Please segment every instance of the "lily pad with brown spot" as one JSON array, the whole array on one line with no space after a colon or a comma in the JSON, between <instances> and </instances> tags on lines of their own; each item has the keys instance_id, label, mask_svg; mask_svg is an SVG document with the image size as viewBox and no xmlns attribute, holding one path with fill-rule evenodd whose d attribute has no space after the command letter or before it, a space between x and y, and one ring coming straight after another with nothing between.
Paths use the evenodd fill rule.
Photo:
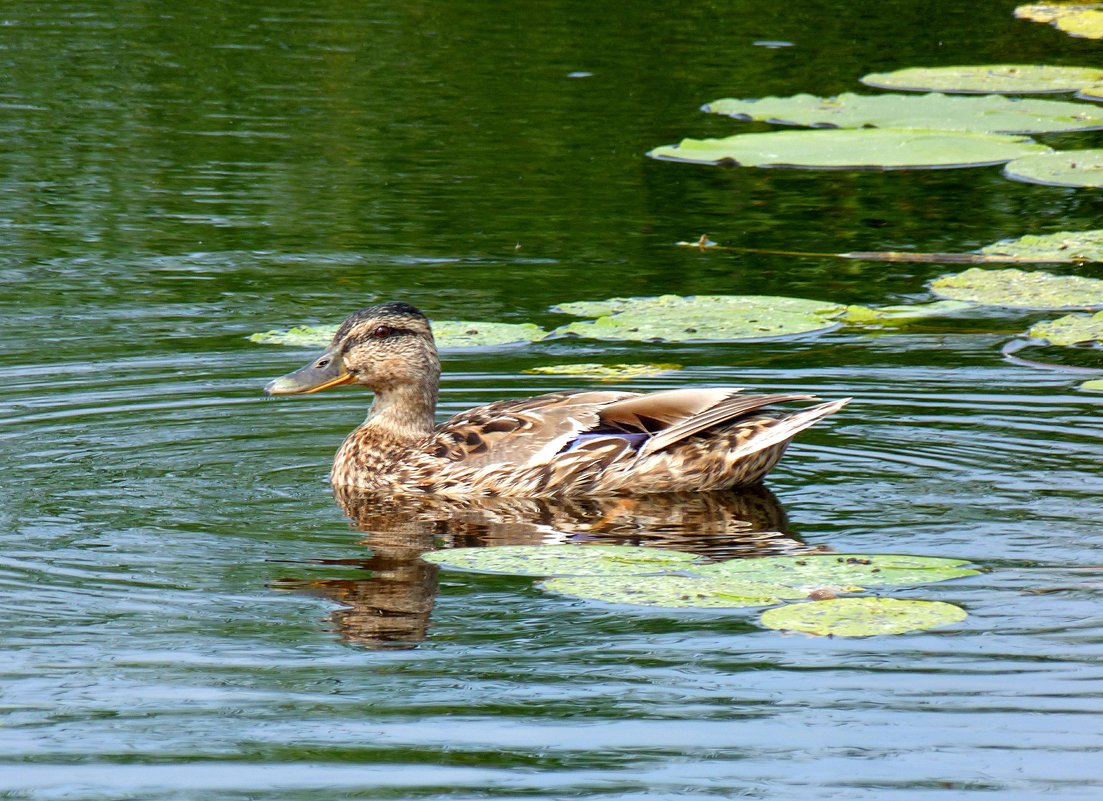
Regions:
<instances>
[{"instance_id":1,"label":"lily pad with brown spot","mask_svg":"<svg viewBox=\"0 0 1103 801\"><path fill-rule=\"evenodd\" d=\"M1103 188L1103 149L1083 149L1037 154L1013 160L1004 166L1004 174L1013 179L1036 184L1084 188Z\"/></svg>"},{"instance_id":2,"label":"lily pad with brown spot","mask_svg":"<svg viewBox=\"0 0 1103 801\"><path fill-rule=\"evenodd\" d=\"M969 562L959 559L890 554L814 554L798 556L780 556L731 560L695 567L694 572L700 575L766 583L781 584L806 588L837 587L852 591L871 586L908 585L941 581L978 575L979 571L964 566Z\"/></svg>"},{"instance_id":3,"label":"lily pad with brown spot","mask_svg":"<svg viewBox=\"0 0 1103 801\"><path fill-rule=\"evenodd\" d=\"M862 83L877 88L924 92L1025 94L1074 92L1093 84L1103 82L1103 70L1093 67L1079 67L1021 64L993 64L923 68L909 68L883 73L871 73L860 79Z\"/></svg>"},{"instance_id":4,"label":"lily pad with brown spot","mask_svg":"<svg viewBox=\"0 0 1103 801\"><path fill-rule=\"evenodd\" d=\"M542 588L551 592L594 601L641 606L673 608L741 608L767 606L779 603L786 599L806 598L807 593L792 587L726 579L664 575L651 577L611 576L607 577L573 577L549 579L541 584Z\"/></svg>"},{"instance_id":5,"label":"lily pad with brown spot","mask_svg":"<svg viewBox=\"0 0 1103 801\"><path fill-rule=\"evenodd\" d=\"M1065 231L1042 235L1027 235L1014 239L1003 240L983 247L980 252L986 255L1043 261L1103 262L1103 229L1081 231Z\"/></svg>"},{"instance_id":6,"label":"lily pad with brown spot","mask_svg":"<svg viewBox=\"0 0 1103 801\"><path fill-rule=\"evenodd\" d=\"M422 559L446 567L476 572L506 574L525 576L600 576L656 574L683 568L699 559L695 554L666 549L630 546L570 545L522 545L443 549L422 554Z\"/></svg>"},{"instance_id":7,"label":"lily pad with brown spot","mask_svg":"<svg viewBox=\"0 0 1103 801\"><path fill-rule=\"evenodd\" d=\"M1082 315L1068 315L1055 320L1037 323L1029 329L1028 335L1034 338L1046 340L1049 344L1059 346L1070 346L1088 342L1103 342L1103 311L1090 316Z\"/></svg>"},{"instance_id":8,"label":"lily pad with brown spot","mask_svg":"<svg viewBox=\"0 0 1103 801\"><path fill-rule=\"evenodd\" d=\"M1090 309L1103 307L1103 280L1014 269L988 270L980 268L971 268L960 273L941 277L931 281L931 289L941 297L987 305L1029 309Z\"/></svg>"},{"instance_id":9,"label":"lily pad with brown spot","mask_svg":"<svg viewBox=\"0 0 1103 801\"><path fill-rule=\"evenodd\" d=\"M763 625L769 628L788 631L797 631L820 636L859 637L896 634L929 629L963 621L967 618L967 612L959 606L941 602L870 597L832 599L787 605L765 611L760 618Z\"/></svg>"}]
</instances>

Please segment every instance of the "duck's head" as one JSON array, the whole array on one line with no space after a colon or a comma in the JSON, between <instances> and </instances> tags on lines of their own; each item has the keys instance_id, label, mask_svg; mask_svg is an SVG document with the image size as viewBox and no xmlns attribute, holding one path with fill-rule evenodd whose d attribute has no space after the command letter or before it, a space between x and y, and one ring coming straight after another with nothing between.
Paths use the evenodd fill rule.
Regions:
<instances>
[{"instance_id":1,"label":"duck's head","mask_svg":"<svg viewBox=\"0 0 1103 801\"><path fill-rule=\"evenodd\" d=\"M429 383L434 389L439 377L440 365L429 321L417 308L402 302L389 302L360 310L347 318L337 331L326 352L300 369L272 381L264 388L267 395L309 394L343 384L359 384L379 393L407 387L423 387Z\"/></svg>"}]
</instances>

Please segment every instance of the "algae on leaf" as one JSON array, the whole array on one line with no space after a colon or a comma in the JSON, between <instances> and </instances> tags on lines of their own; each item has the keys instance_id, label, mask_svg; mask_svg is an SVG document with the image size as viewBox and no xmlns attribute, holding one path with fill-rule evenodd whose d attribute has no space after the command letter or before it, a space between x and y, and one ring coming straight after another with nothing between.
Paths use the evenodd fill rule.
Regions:
<instances>
[{"instance_id":1,"label":"algae on leaf","mask_svg":"<svg viewBox=\"0 0 1103 801\"><path fill-rule=\"evenodd\" d=\"M650 577L613 576L605 577L574 577L549 579L541 584L542 588L551 592L596 601L643 606L674 608L739 608L774 605L785 599L805 598L806 593L791 587L734 580L665 575Z\"/></svg>"},{"instance_id":2,"label":"algae on leaf","mask_svg":"<svg viewBox=\"0 0 1103 801\"><path fill-rule=\"evenodd\" d=\"M588 301L560 304L555 310L575 315L596 316L596 320L567 324L555 330L554 334L579 336L595 339L646 341L671 341L762 339L826 331L839 326L834 319L845 310L841 305L805 299L761 296L702 296L664 296L648 298L614 298L602 301Z\"/></svg>"},{"instance_id":3,"label":"algae on leaf","mask_svg":"<svg viewBox=\"0 0 1103 801\"><path fill-rule=\"evenodd\" d=\"M910 68L884 73L871 73L859 79L866 85L879 88L912 91L959 93L992 93L1017 94L1074 92L1084 87L1103 81L1103 70L1096 68L1017 64L996 64L921 68Z\"/></svg>"},{"instance_id":4,"label":"algae on leaf","mask_svg":"<svg viewBox=\"0 0 1103 801\"><path fill-rule=\"evenodd\" d=\"M432 323L434 337L439 348L446 349L493 347L536 341L548 337L548 332L535 324L527 323L498 323L492 322L439 320ZM297 326L284 330L275 330L254 334L249 337L252 342L298 347L328 347L338 326Z\"/></svg>"},{"instance_id":5,"label":"algae on leaf","mask_svg":"<svg viewBox=\"0 0 1103 801\"><path fill-rule=\"evenodd\" d=\"M826 98L803 94L790 97L771 97L741 100L729 98L708 103L702 110L743 119L794 125L851 129L875 127L880 129L957 131L983 133L1024 134L1097 129L1103 127L1103 108L1092 104L1040 99L1014 99L995 94L967 97L935 93L920 95L891 94L861 95L848 93ZM1094 70L1099 79L1103 79L1103 70Z\"/></svg>"},{"instance_id":6,"label":"algae on leaf","mask_svg":"<svg viewBox=\"0 0 1103 801\"><path fill-rule=\"evenodd\" d=\"M1041 261L1098 262L1103 262L1103 229L1082 231L1066 231L1043 235L1028 235L1015 239L1005 240L988 245L981 249L981 253L993 256L1003 256Z\"/></svg>"},{"instance_id":7,"label":"algae on leaf","mask_svg":"<svg viewBox=\"0 0 1103 801\"><path fill-rule=\"evenodd\" d=\"M889 554L814 554L797 556L781 556L745 559L736 559L694 568L695 573L715 578L719 577L810 588L826 586L855 590L870 586L921 584L977 575L979 571L962 566L968 564L966 560Z\"/></svg>"},{"instance_id":8,"label":"algae on leaf","mask_svg":"<svg viewBox=\"0 0 1103 801\"><path fill-rule=\"evenodd\" d=\"M561 545L520 545L446 549L423 553L421 559L446 567L486 573L499 573L524 576L599 576L652 574L682 568L698 559L694 554L673 550L635 546Z\"/></svg>"},{"instance_id":9,"label":"algae on leaf","mask_svg":"<svg viewBox=\"0 0 1103 801\"><path fill-rule=\"evenodd\" d=\"M1018 180L1046 185L1094 188L1103 188L1103 149L1084 149L1037 154L1016 159L1005 165L1004 172L1007 177Z\"/></svg>"},{"instance_id":10,"label":"algae on leaf","mask_svg":"<svg viewBox=\"0 0 1103 801\"><path fill-rule=\"evenodd\" d=\"M833 129L742 134L720 139L685 139L677 145L657 147L648 154L652 158L717 165L839 169L919 169L954 168L995 165L1030 154L1049 152L1049 148L1024 137L1011 135L930 130L863 129L848 130Z\"/></svg>"},{"instance_id":11,"label":"algae on leaf","mask_svg":"<svg viewBox=\"0 0 1103 801\"><path fill-rule=\"evenodd\" d=\"M1028 309L1082 309L1103 307L1103 280L1070 276L1058 276L1043 272L1034 272L1015 269L990 270L971 268L960 273L937 278L931 282L931 290L942 297L988 305Z\"/></svg>"},{"instance_id":12,"label":"algae on leaf","mask_svg":"<svg viewBox=\"0 0 1103 801\"><path fill-rule=\"evenodd\" d=\"M766 611L761 616L761 623L768 628L806 633L823 636L843 636L852 637L897 634L926 629L962 621L968 616L964 609L949 603L872 597L835 599L796 604L790 604Z\"/></svg>"},{"instance_id":13,"label":"algae on leaf","mask_svg":"<svg viewBox=\"0 0 1103 801\"><path fill-rule=\"evenodd\" d=\"M1046 340L1049 344L1059 346L1069 346L1089 342L1103 342L1103 311L1090 316L1080 315L1068 315L1055 320L1037 323L1028 330L1028 336Z\"/></svg>"}]
</instances>

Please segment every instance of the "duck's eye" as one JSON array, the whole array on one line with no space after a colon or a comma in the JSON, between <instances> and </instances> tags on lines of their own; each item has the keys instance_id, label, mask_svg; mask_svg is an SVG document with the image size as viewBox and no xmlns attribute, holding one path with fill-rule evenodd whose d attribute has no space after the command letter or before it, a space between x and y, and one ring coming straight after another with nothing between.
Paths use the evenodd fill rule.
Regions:
<instances>
[{"instance_id":1,"label":"duck's eye","mask_svg":"<svg viewBox=\"0 0 1103 801\"><path fill-rule=\"evenodd\" d=\"M317 368L324 368L329 365L331 360L328 358L319 359L315 366Z\"/></svg>"},{"instance_id":2,"label":"duck's eye","mask_svg":"<svg viewBox=\"0 0 1103 801\"><path fill-rule=\"evenodd\" d=\"M382 339L389 337L393 333L393 329L387 326L382 326L382 325L375 328L372 332L373 338Z\"/></svg>"}]
</instances>

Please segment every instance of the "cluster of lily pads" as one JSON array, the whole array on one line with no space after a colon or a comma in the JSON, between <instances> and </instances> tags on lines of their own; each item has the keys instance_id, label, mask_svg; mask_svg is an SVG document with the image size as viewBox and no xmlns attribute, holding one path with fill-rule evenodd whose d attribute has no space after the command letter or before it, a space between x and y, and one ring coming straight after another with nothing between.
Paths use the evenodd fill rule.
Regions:
<instances>
[{"instance_id":1,"label":"cluster of lily pads","mask_svg":"<svg viewBox=\"0 0 1103 801\"><path fill-rule=\"evenodd\" d=\"M840 95L824 98L807 94L747 99L725 98L705 104L701 110L742 120L811 128L815 130L739 134L717 139L685 138L679 144L655 148L648 155L660 159L729 166L840 169L927 169L1004 164L1007 177L1029 182L1078 187L1103 187L1103 149L1056 151L1029 138L1035 134L1103 129L1103 108L1089 103L1031 98L1012 98L1004 95L1071 92L1084 99L1103 99L1103 69L1083 67L1002 64L910 69L865 75L860 81L869 87L927 94Z\"/></svg>"},{"instance_id":2,"label":"cluster of lily pads","mask_svg":"<svg viewBox=\"0 0 1103 801\"><path fill-rule=\"evenodd\" d=\"M863 636L904 633L959 622L968 616L963 608L949 603L868 596L847 597L874 587L907 586L978 575L964 560L903 555L823 554L754 558L705 563L694 553L636 546L546 545L460 548L423 553L423 559L446 568L543 578L537 586L548 592L593 601L646 607L720 609L770 607L759 618L765 628L838 636Z\"/></svg>"}]
</instances>

